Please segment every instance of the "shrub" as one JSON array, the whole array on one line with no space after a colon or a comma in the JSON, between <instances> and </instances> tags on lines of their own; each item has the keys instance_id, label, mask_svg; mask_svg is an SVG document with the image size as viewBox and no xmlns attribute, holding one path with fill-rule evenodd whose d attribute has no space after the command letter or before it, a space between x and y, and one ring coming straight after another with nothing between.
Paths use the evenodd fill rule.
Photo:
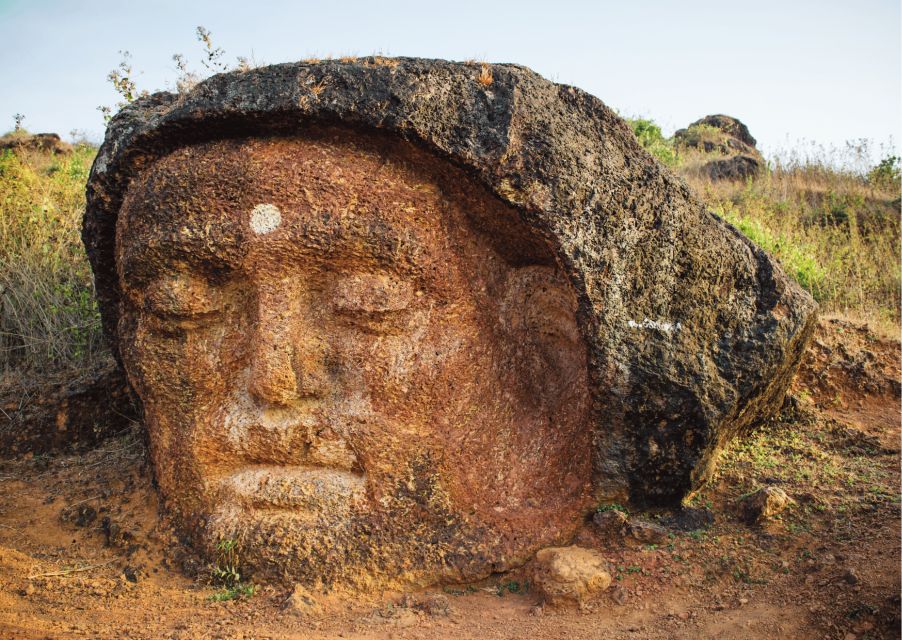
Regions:
<instances>
[{"instance_id":1,"label":"shrub","mask_svg":"<svg viewBox=\"0 0 902 640\"><path fill-rule=\"evenodd\" d=\"M636 119L627 119L640 144L655 157L664 164L670 166L675 165L677 159L674 152L672 140L664 137L661 128L653 121L649 119L640 118Z\"/></svg>"},{"instance_id":2,"label":"shrub","mask_svg":"<svg viewBox=\"0 0 902 640\"><path fill-rule=\"evenodd\" d=\"M867 176L867 181L875 187L875 188L898 193L902 184L902 180L900 180L900 157L891 155L886 157L879 162L874 168L870 170Z\"/></svg>"}]
</instances>

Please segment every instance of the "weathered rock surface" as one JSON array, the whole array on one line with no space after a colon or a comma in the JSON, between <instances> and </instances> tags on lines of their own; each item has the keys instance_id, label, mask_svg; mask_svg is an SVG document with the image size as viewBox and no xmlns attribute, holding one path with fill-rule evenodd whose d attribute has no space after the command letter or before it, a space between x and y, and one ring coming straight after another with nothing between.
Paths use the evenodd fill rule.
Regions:
<instances>
[{"instance_id":1,"label":"weathered rock surface","mask_svg":"<svg viewBox=\"0 0 902 640\"><path fill-rule=\"evenodd\" d=\"M631 519L629 525L626 530L626 542L634 546L647 545L658 545L667 541L669 537L669 532L661 526L651 522L641 520Z\"/></svg>"},{"instance_id":2,"label":"weathered rock surface","mask_svg":"<svg viewBox=\"0 0 902 640\"><path fill-rule=\"evenodd\" d=\"M668 527L683 531L692 531L709 528L714 522L715 518L714 513L709 509L704 507L700 508L686 507L684 506L670 515L664 518L663 523Z\"/></svg>"},{"instance_id":3,"label":"weathered rock surface","mask_svg":"<svg viewBox=\"0 0 902 640\"><path fill-rule=\"evenodd\" d=\"M580 327L590 355L595 421L595 474L597 495L655 503L674 503L706 477L722 443L778 407L812 329L816 305L769 256L709 212L690 191L639 147L624 122L598 99L576 88L551 83L523 67L491 64L493 81L488 87L478 82L480 66L419 59L362 58L352 62L295 63L214 76L183 96L163 92L135 102L113 118L91 174L83 237L94 269L105 329L115 347L121 293L114 266L114 225L129 182L170 150L205 141L252 135L302 134L327 124L348 126L348 136L361 129L401 137L460 167L503 202L516 208L528 226L548 241L578 294Z\"/></svg>"},{"instance_id":4,"label":"weathered rock surface","mask_svg":"<svg viewBox=\"0 0 902 640\"><path fill-rule=\"evenodd\" d=\"M609 539L619 539L626 531L629 521L628 517L623 511L611 509L611 510L596 512L593 516L593 523L599 532Z\"/></svg>"},{"instance_id":5,"label":"weathered rock surface","mask_svg":"<svg viewBox=\"0 0 902 640\"><path fill-rule=\"evenodd\" d=\"M712 159L700 167L699 171L713 181L724 180L744 180L757 176L765 166L765 161L756 147L756 141L749 132L747 126L737 119L724 115L710 115L692 123L688 128L675 131L674 138L679 146L694 148L704 152L718 154L725 157Z\"/></svg>"},{"instance_id":6,"label":"weathered rock surface","mask_svg":"<svg viewBox=\"0 0 902 640\"><path fill-rule=\"evenodd\" d=\"M701 170L709 179L714 181L725 180L737 181L738 180L745 180L758 174L763 167L763 161L758 157L743 154L724 159L711 160L702 166Z\"/></svg>"},{"instance_id":7,"label":"weathered rock surface","mask_svg":"<svg viewBox=\"0 0 902 640\"><path fill-rule=\"evenodd\" d=\"M323 608L312 594L302 585L296 584L287 598L284 603L284 609L299 617L317 616L322 613Z\"/></svg>"},{"instance_id":8,"label":"weathered rock surface","mask_svg":"<svg viewBox=\"0 0 902 640\"><path fill-rule=\"evenodd\" d=\"M576 546L545 548L536 554L533 578L533 584L544 602L553 606L570 605L582 606L588 597L609 587L612 580L606 560L596 551Z\"/></svg>"}]
</instances>

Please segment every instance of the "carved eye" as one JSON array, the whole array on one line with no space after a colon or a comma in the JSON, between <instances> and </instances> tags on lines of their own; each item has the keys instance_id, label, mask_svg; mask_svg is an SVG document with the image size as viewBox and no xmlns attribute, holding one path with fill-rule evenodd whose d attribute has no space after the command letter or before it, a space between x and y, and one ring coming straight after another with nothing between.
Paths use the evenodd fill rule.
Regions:
<instances>
[{"instance_id":1,"label":"carved eye","mask_svg":"<svg viewBox=\"0 0 902 640\"><path fill-rule=\"evenodd\" d=\"M207 325L221 318L225 308L225 297L219 287L211 283L205 278L183 273L163 276L153 281L143 292L144 309L161 321L183 328L195 328Z\"/></svg>"},{"instance_id":2,"label":"carved eye","mask_svg":"<svg viewBox=\"0 0 902 640\"><path fill-rule=\"evenodd\" d=\"M402 322L415 297L414 288L410 283L386 274L374 273L364 273L345 276L339 280L334 290L333 307L334 311L348 321L365 330L380 333L393 333L402 329Z\"/></svg>"}]
</instances>

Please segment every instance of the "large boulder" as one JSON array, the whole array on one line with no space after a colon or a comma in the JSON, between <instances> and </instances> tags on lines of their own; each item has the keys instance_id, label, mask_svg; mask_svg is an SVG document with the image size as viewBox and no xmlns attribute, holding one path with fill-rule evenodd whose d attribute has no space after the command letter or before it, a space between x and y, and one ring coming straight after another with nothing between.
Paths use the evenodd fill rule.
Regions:
<instances>
[{"instance_id":1,"label":"large boulder","mask_svg":"<svg viewBox=\"0 0 902 640\"><path fill-rule=\"evenodd\" d=\"M435 60L369 57L350 61L285 64L213 76L184 95L162 92L132 103L113 118L89 178L83 237L94 272L104 328L116 353L120 290L114 264L115 224L127 187L140 172L172 149L213 139L303 132L327 123L397 135L462 168L503 202L516 208L536 234L547 239L578 294L580 328L589 352L593 392L596 493L599 497L674 504L707 477L720 449L728 440L778 408L814 326L816 304L770 256L708 210L692 192L639 146L626 123L600 100L576 87L551 83L523 66L490 64L491 83L480 82L481 66Z\"/></svg>"},{"instance_id":2,"label":"large boulder","mask_svg":"<svg viewBox=\"0 0 902 640\"><path fill-rule=\"evenodd\" d=\"M599 100L574 87L551 83L523 67L370 57L355 60L287 64L214 76L183 95L160 93L136 101L113 118L89 178L83 238L94 273L104 329L143 406L158 486L183 529L214 557L224 541L241 545L244 561L307 586L383 579L410 583L471 580L521 563L538 549L568 540L598 502L676 504L709 476L722 445L779 407L814 325L816 304L767 254L705 208L688 187L641 149L627 125Z\"/></svg>"},{"instance_id":3,"label":"large boulder","mask_svg":"<svg viewBox=\"0 0 902 640\"><path fill-rule=\"evenodd\" d=\"M757 141L751 135L746 125L736 118L721 114L706 116L690 124L688 128L679 130L674 135L679 140L683 140L689 146L700 146L709 152L716 148L713 141L700 139L692 136L690 130L694 128L707 127L718 130L724 135L719 150L725 153L732 151L746 151L756 148Z\"/></svg>"}]
</instances>

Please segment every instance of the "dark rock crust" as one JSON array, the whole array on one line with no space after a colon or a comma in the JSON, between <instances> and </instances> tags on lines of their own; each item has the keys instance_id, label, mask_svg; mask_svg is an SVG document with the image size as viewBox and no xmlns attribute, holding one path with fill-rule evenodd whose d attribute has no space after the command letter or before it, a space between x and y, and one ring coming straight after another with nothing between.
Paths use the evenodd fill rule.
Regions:
<instances>
[{"instance_id":1,"label":"dark rock crust","mask_svg":"<svg viewBox=\"0 0 902 640\"><path fill-rule=\"evenodd\" d=\"M78 379L68 379L55 382L41 381L0 390L0 455L38 454L83 449L96 445L106 438L126 431L137 417L127 382L121 370L110 361Z\"/></svg>"},{"instance_id":2,"label":"dark rock crust","mask_svg":"<svg viewBox=\"0 0 902 640\"><path fill-rule=\"evenodd\" d=\"M492 84L480 84L480 65L421 59L368 57L349 62L292 63L214 76L183 95L159 93L135 102L113 118L89 179L83 237L94 272L104 328L115 353L119 290L114 263L115 221L130 180L171 149L213 139L291 133L295 135L327 123L353 130L375 130L402 137L463 168L502 200L518 209L525 223L548 242L579 297L578 320L589 351L595 421L594 463L598 499L674 504L707 477L724 442L778 408L814 325L816 304L769 256L704 208L684 183L661 166L640 147L626 124L598 99L574 87L555 84L518 65L490 65Z\"/></svg>"}]
</instances>

